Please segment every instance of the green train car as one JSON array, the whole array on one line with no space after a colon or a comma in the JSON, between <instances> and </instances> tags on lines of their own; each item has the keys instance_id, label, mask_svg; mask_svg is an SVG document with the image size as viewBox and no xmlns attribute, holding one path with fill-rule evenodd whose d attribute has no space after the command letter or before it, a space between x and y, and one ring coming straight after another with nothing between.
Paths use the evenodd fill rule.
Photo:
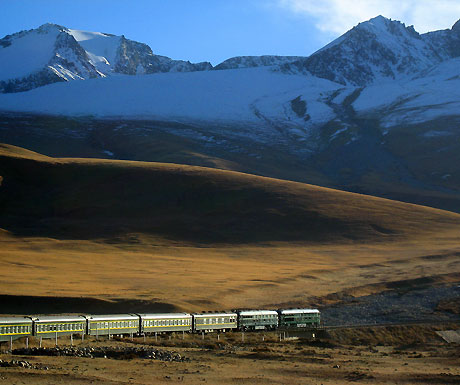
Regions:
<instances>
[{"instance_id":1,"label":"green train car","mask_svg":"<svg viewBox=\"0 0 460 385\"><path fill-rule=\"evenodd\" d=\"M87 334L94 336L111 335L134 334L139 333L139 321L140 319L138 315L128 314L113 314L111 315L92 315L86 316L87 322Z\"/></svg>"},{"instance_id":2,"label":"green train car","mask_svg":"<svg viewBox=\"0 0 460 385\"><path fill-rule=\"evenodd\" d=\"M278 312L271 310L251 310L247 311L239 311L238 313L239 329L243 331L248 330L275 330L278 326Z\"/></svg>"},{"instance_id":3,"label":"green train car","mask_svg":"<svg viewBox=\"0 0 460 385\"><path fill-rule=\"evenodd\" d=\"M189 332L192 330L192 316L187 313L168 313L166 314L137 314L141 320L141 325L140 332L146 334L168 332L176 332L180 331Z\"/></svg>"},{"instance_id":4,"label":"green train car","mask_svg":"<svg viewBox=\"0 0 460 385\"><path fill-rule=\"evenodd\" d=\"M320 327L320 313L318 309L287 309L285 310L279 310L279 327L284 329L295 328L299 328Z\"/></svg>"},{"instance_id":5,"label":"green train car","mask_svg":"<svg viewBox=\"0 0 460 385\"><path fill-rule=\"evenodd\" d=\"M206 313L204 314L193 314L193 330L196 332L210 332L218 330L223 331L228 331L237 328L237 313Z\"/></svg>"},{"instance_id":6,"label":"green train car","mask_svg":"<svg viewBox=\"0 0 460 385\"><path fill-rule=\"evenodd\" d=\"M33 318L33 333L35 337L50 338L60 337L64 335L85 334L86 330L86 319L82 316L41 316Z\"/></svg>"},{"instance_id":7,"label":"green train car","mask_svg":"<svg viewBox=\"0 0 460 385\"><path fill-rule=\"evenodd\" d=\"M22 337L31 336L32 332L33 321L29 318L23 317L2 317L0 320L0 342L9 341L17 339Z\"/></svg>"}]
</instances>

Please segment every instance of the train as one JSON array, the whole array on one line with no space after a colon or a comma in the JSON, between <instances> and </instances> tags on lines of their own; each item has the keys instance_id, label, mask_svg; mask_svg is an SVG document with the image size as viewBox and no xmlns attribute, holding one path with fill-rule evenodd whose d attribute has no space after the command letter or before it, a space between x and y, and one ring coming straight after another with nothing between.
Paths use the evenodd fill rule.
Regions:
<instances>
[{"instance_id":1,"label":"train","mask_svg":"<svg viewBox=\"0 0 460 385\"><path fill-rule=\"evenodd\" d=\"M236 330L245 331L318 328L321 324L321 317L318 309L283 309L281 310L238 310L230 312L188 313L166 313L162 314L146 313L64 316L35 316L13 317L0 317L0 342L11 341L22 337L53 338L72 335L103 336L124 335L138 336L176 332L198 333L219 332L226 332Z\"/></svg>"}]
</instances>

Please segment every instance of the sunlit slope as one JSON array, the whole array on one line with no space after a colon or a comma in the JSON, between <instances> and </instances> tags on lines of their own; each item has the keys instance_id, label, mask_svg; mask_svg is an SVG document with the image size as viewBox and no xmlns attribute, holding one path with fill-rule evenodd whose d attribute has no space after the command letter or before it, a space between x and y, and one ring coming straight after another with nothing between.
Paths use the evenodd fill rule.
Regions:
<instances>
[{"instance_id":1,"label":"sunlit slope","mask_svg":"<svg viewBox=\"0 0 460 385\"><path fill-rule=\"evenodd\" d=\"M432 232L437 232L460 225L460 215L429 208L303 184L233 172L198 167L156 163L104 160L48 158L13 146L3 145L0 149L0 174L3 178L0 190L0 227L19 235L82 239L113 238L132 233L143 233L175 241L198 243L244 243L278 241L323 242L331 243L353 241L362 242L416 237Z\"/></svg>"}]
</instances>

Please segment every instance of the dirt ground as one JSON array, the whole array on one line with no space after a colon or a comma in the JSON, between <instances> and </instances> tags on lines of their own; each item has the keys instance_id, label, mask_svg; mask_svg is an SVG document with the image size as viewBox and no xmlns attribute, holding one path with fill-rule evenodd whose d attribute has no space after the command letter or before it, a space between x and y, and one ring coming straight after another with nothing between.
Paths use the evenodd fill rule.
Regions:
<instances>
[{"instance_id":1,"label":"dirt ground","mask_svg":"<svg viewBox=\"0 0 460 385\"><path fill-rule=\"evenodd\" d=\"M361 342L357 345L350 343L350 337L355 331L336 331L326 339L317 340L289 339L279 341L279 335L274 333L245 333L245 343L241 341L241 333L228 333L224 335L209 334L202 341L201 336L173 336L170 341L169 336L163 336L156 343L154 338L147 339L145 344L142 338L122 341L85 341L83 345L100 346L116 345L121 346L159 345L161 349L173 350L189 358L191 362L164 362L145 359L119 360L98 358L13 356L3 353L0 358L4 360L23 359L35 364L47 366L49 370L14 368L0 368L0 384L152 384L173 383L196 384L200 383L219 384L347 384L356 383L363 384L460 384L460 345L448 345L435 336L431 328L426 328L418 333L413 329L408 340L400 333L400 340L392 340L390 345L385 344L385 336L389 331L391 335L399 334L387 330L385 334L372 329L359 331ZM340 334L346 343L335 341ZM52 346L53 342L47 340L46 345ZM69 343L62 338L60 344ZM417 334L423 337L417 342ZM371 337L366 341L365 335ZM37 341L31 341L32 346Z\"/></svg>"}]
</instances>

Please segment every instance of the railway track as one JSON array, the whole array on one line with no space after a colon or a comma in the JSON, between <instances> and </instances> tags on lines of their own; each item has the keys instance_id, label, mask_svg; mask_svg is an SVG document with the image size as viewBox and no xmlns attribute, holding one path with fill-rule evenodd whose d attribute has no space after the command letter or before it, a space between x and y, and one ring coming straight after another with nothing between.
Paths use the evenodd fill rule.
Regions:
<instances>
[{"instance_id":1,"label":"railway track","mask_svg":"<svg viewBox=\"0 0 460 385\"><path fill-rule=\"evenodd\" d=\"M408 326L431 325L460 324L460 319L458 320L448 320L444 321L434 320L407 321L392 322L382 323L365 323L361 324L337 325L324 325L317 329L327 330L340 329L356 329L368 327L378 327L401 326Z\"/></svg>"}]
</instances>

